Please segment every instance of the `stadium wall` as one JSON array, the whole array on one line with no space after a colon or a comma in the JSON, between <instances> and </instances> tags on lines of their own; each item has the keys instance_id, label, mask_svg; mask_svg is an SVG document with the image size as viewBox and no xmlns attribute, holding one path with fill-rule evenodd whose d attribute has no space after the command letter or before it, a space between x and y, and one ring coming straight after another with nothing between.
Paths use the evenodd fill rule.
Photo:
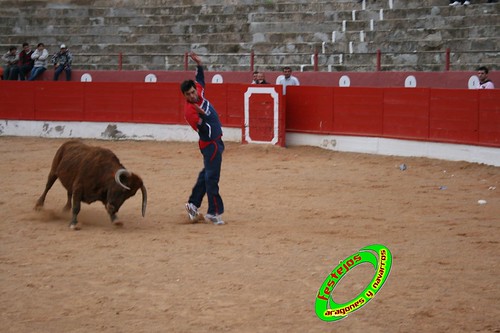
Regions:
<instances>
[{"instance_id":1,"label":"stadium wall","mask_svg":"<svg viewBox=\"0 0 500 333\"><path fill-rule=\"evenodd\" d=\"M421 156L453 160L462 160L500 166L500 90L486 90L414 88L318 87L311 86L289 87L286 96L281 95L281 86L258 86L245 84L207 84L207 97L216 106L224 127L225 140L250 143L244 133L253 127L253 135L265 138L252 141L259 143L268 142L284 145L311 145L333 150L404 156ZM12 82L0 82L0 135L32 136L65 138L76 137L84 138L195 141L197 136L185 123L183 115L183 100L178 83L108 82ZM260 88L265 95L248 95L249 91L257 92ZM280 138L272 137L276 127L279 131Z\"/></svg>"}]
</instances>

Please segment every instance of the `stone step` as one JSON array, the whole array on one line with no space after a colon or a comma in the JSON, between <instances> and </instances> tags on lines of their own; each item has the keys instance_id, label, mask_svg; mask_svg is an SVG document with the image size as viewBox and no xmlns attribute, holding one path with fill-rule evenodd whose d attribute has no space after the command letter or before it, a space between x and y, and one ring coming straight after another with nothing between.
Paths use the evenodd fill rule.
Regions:
<instances>
[{"instance_id":1,"label":"stone step","mask_svg":"<svg viewBox=\"0 0 500 333\"><path fill-rule=\"evenodd\" d=\"M60 43L66 43L74 55L86 53L106 53L130 55L139 54L160 54L164 56L170 54L181 54L193 50L197 52L208 54L215 53L248 53L253 52L263 54L285 53L292 54L304 54L311 55L316 52L321 53L371 53L380 50L384 53L388 52L405 53L415 53L429 51L444 51L448 48L455 52L462 50L473 50L478 54L494 51L493 45L500 45L500 37L488 38L463 38L450 40L432 39L417 39L403 38L399 39L395 35L392 40L384 40L380 42L373 41L368 38L364 41L358 41L338 40L334 43L329 42L321 43L296 42L290 43L265 42L259 43L166 43L155 41L146 41L138 39L136 43L123 43L103 44L83 43L75 44L65 41L63 36L58 36L57 41L43 40L50 53L55 53L59 48ZM18 45L15 40L20 36L14 36L11 40L7 38L5 44L0 44L3 49L7 49L11 45ZM96 37L89 36L90 40Z\"/></svg>"},{"instance_id":2,"label":"stone step","mask_svg":"<svg viewBox=\"0 0 500 333\"><path fill-rule=\"evenodd\" d=\"M358 42L363 40L376 42L399 41L407 39L414 40L428 40L432 41L439 40L445 41L457 39L472 38L497 38L500 34L500 26L494 26L482 25L484 26L479 26L460 28L445 28L441 29L429 28L404 29L386 30L364 31L357 31L335 32L330 41L333 41L333 37L335 37L335 42L350 41Z\"/></svg>"},{"instance_id":3,"label":"stone step","mask_svg":"<svg viewBox=\"0 0 500 333\"><path fill-rule=\"evenodd\" d=\"M176 15L211 14L224 13L229 14L240 13L238 14L268 11L285 12L283 11L302 12L313 11L318 12L347 10L360 8L361 5L354 1L336 1L334 2L324 1L301 2L293 1L284 2L280 1L248 1L248 5L240 2L221 4L221 0L214 4L180 5L167 4L163 1L160 5L147 5L142 1L134 6L132 1L127 1L126 7L121 6L114 1L80 1L76 4L71 2L60 1L56 3L47 3L46 1L34 0L30 1L16 0L2 0L2 12L6 12L10 14L21 14L20 8L24 9L29 8L32 16L52 17L63 14L69 16L77 17L83 15L114 16L160 15Z\"/></svg>"},{"instance_id":4,"label":"stone step","mask_svg":"<svg viewBox=\"0 0 500 333\"><path fill-rule=\"evenodd\" d=\"M204 24L208 25L225 24L236 24L249 21L249 14L218 14L196 15L172 15L164 14L152 15L138 14L135 16L122 16L114 14L113 16L101 15L83 14L77 13L78 15L72 15L62 14L54 15L50 14L37 16L29 19L29 22L33 25L41 26L48 25L56 25L65 26L69 25L84 26L104 26L127 25L131 26L152 25L181 25ZM26 18L19 14L11 14L3 13L0 9L0 25L5 26L13 26L21 20L26 20Z\"/></svg>"}]
</instances>

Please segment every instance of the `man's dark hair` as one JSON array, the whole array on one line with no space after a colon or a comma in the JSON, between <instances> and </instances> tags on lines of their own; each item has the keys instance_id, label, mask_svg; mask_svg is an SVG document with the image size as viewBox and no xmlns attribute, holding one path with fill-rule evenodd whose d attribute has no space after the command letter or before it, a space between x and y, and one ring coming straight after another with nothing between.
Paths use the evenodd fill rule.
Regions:
<instances>
[{"instance_id":1,"label":"man's dark hair","mask_svg":"<svg viewBox=\"0 0 500 333\"><path fill-rule=\"evenodd\" d=\"M479 71L484 71L487 75L489 71L487 67L486 66L482 66L477 69Z\"/></svg>"},{"instance_id":2,"label":"man's dark hair","mask_svg":"<svg viewBox=\"0 0 500 333\"><path fill-rule=\"evenodd\" d=\"M290 70L292 69L288 66L284 66L286 67L283 67L283 71L286 70Z\"/></svg>"},{"instance_id":3,"label":"man's dark hair","mask_svg":"<svg viewBox=\"0 0 500 333\"><path fill-rule=\"evenodd\" d=\"M25 46L29 46L29 43L25 42L22 44L23 49Z\"/></svg>"},{"instance_id":4,"label":"man's dark hair","mask_svg":"<svg viewBox=\"0 0 500 333\"><path fill-rule=\"evenodd\" d=\"M37 46L37 48L41 46L44 46L44 43L38 43Z\"/></svg>"},{"instance_id":5,"label":"man's dark hair","mask_svg":"<svg viewBox=\"0 0 500 333\"><path fill-rule=\"evenodd\" d=\"M17 47L13 46L10 46L9 51L17 50Z\"/></svg>"},{"instance_id":6,"label":"man's dark hair","mask_svg":"<svg viewBox=\"0 0 500 333\"><path fill-rule=\"evenodd\" d=\"M188 91L192 88L194 87L196 90L196 85L194 81L192 80L185 80L180 86L181 91L183 94Z\"/></svg>"}]
</instances>

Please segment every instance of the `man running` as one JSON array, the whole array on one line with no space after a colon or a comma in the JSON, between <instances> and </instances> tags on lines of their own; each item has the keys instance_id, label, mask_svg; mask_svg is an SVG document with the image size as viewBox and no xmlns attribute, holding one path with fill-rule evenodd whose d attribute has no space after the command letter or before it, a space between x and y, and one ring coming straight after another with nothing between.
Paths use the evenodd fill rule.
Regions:
<instances>
[{"instance_id":1,"label":"man running","mask_svg":"<svg viewBox=\"0 0 500 333\"><path fill-rule=\"evenodd\" d=\"M196 81L190 80L184 81L181 85L181 90L186 100L184 109L186 122L199 134L199 147L202 154L204 167L199 174L188 201L185 206L191 221L196 222L203 216L197 211L201 205L203 198L206 193L208 200L208 210L205 216L205 220L216 225L220 225L225 224L221 216L224 211L224 207L222 199L219 193L219 183L222 159L222 154L224 150L224 144L222 140L222 130L220 121L217 112L208 100L204 96L204 89L205 85L203 68L201 59L192 51L189 57L197 63L196 76Z\"/></svg>"}]
</instances>

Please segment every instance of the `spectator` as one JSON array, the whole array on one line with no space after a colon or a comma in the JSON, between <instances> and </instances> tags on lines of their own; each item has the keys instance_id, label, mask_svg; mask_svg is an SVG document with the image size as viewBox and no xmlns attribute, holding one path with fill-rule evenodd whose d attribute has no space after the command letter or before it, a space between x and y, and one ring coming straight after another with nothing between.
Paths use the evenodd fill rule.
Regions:
<instances>
[{"instance_id":1,"label":"spectator","mask_svg":"<svg viewBox=\"0 0 500 333\"><path fill-rule=\"evenodd\" d=\"M276 84L283 85L283 95L286 95L286 86L296 85L295 86L301 85L299 81L295 76L291 75L292 71L290 67L287 66L283 68L283 74L285 75L278 76Z\"/></svg>"},{"instance_id":2,"label":"spectator","mask_svg":"<svg viewBox=\"0 0 500 333\"><path fill-rule=\"evenodd\" d=\"M2 56L2 59L4 63L3 80L17 80L18 70L19 55L17 52L17 47L13 46L9 47L9 51Z\"/></svg>"},{"instance_id":3,"label":"spectator","mask_svg":"<svg viewBox=\"0 0 500 333\"><path fill-rule=\"evenodd\" d=\"M479 79L479 84L480 82L478 89L495 89L494 85L492 81L488 79L488 75L489 71L487 67L483 66L482 66L480 67L479 67L477 71L478 71L477 75Z\"/></svg>"},{"instance_id":4,"label":"spectator","mask_svg":"<svg viewBox=\"0 0 500 333\"><path fill-rule=\"evenodd\" d=\"M257 77L256 83L259 84L269 84L265 79L265 74L261 72L258 72Z\"/></svg>"},{"instance_id":5,"label":"spectator","mask_svg":"<svg viewBox=\"0 0 500 333\"><path fill-rule=\"evenodd\" d=\"M33 50L30 47L29 43L26 42L22 44L22 46L23 50L20 52L19 57L19 65L18 63L19 71L19 76L20 80L24 80L29 77L29 74L33 68L34 62L31 56L33 54Z\"/></svg>"},{"instance_id":6,"label":"spectator","mask_svg":"<svg viewBox=\"0 0 500 333\"><path fill-rule=\"evenodd\" d=\"M257 76L259 72L258 71L254 71L253 73L252 80L252 84L256 84L257 82Z\"/></svg>"},{"instance_id":7,"label":"spectator","mask_svg":"<svg viewBox=\"0 0 500 333\"><path fill-rule=\"evenodd\" d=\"M32 53L31 57L34 61L34 66L30 77L29 80L30 81L34 80L44 72L47 68L48 56L49 56L48 52L45 48L44 43L39 43L36 50Z\"/></svg>"},{"instance_id":8,"label":"spectator","mask_svg":"<svg viewBox=\"0 0 500 333\"><path fill-rule=\"evenodd\" d=\"M51 60L54 65L54 81L57 81L59 76L63 70L66 74L66 81L71 81L71 71L72 55L69 51L65 44L60 45L60 51L56 53L52 56L52 60Z\"/></svg>"},{"instance_id":9,"label":"spectator","mask_svg":"<svg viewBox=\"0 0 500 333\"><path fill-rule=\"evenodd\" d=\"M450 0L450 4L449 5L454 7L463 5L466 6L470 5L470 1L464 0L457 1L453 0Z\"/></svg>"}]
</instances>

